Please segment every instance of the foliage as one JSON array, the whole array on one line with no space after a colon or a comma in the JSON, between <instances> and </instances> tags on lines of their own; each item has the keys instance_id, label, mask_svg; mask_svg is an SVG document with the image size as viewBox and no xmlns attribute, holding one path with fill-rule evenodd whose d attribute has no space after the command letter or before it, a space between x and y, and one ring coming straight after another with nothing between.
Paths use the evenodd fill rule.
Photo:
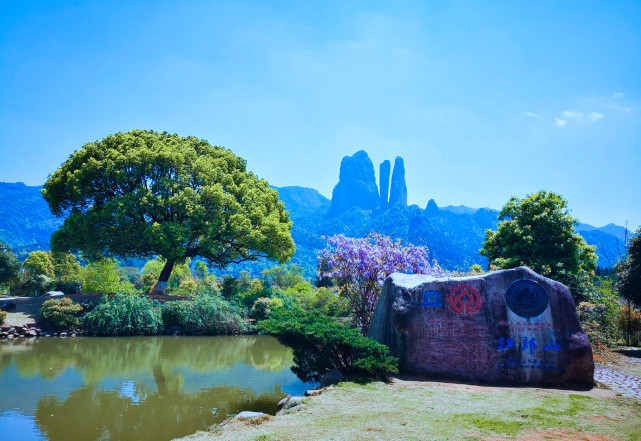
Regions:
<instances>
[{"instance_id":1,"label":"foliage","mask_svg":"<svg viewBox=\"0 0 641 441\"><path fill-rule=\"evenodd\" d=\"M76 256L70 253L53 253L52 258L54 266L54 271L56 279L56 290L62 291L67 294L74 294L80 292L82 285L82 267Z\"/></svg>"},{"instance_id":2,"label":"foliage","mask_svg":"<svg viewBox=\"0 0 641 441\"><path fill-rule=\"evenodd\" d=\"M545 276L561 282L568 286L576 298L580 298L588 287L590 279L594 274L597 259L594 246L589 246L581 236L575 232L574 226L578 221L569 215L568 202L560 195L545 190L525 196L524 200L513 196L499 213L499 223L497 231L486 230L486 236L481 254L487 257L490 263L504 269L513 268L524 265Z\"/></svg>"},{"instance_id":3,"label":"foliage","mask_svg":"<svg viewBox=\"0 0 641 441\"><path fill-rule=\"evenodd\" d=\"M0 310L0 326L3 325L5 320L7 316L7 312L2 310Z\"/></svg>"},{"instance_id":4,"label":"foliage","mask_svg":"<svg viewBox=\"0 0 641 441\"><path fill-rule=\"evenodd\" d=\"M350 377L370 377L379 378L389 374L398 372L397 359L388 355L388 347L360 334L357 330L340 323L329 317L313 312L284 312L274 313L270 319L258 323L257 328L259 332L276 336L280 342L293 348L295 366L291 370L303 381L319 381L323 375L332 369L339 369L343 375Z\"/></svg>"},{"instance_id":5,"label":"foliage","mask_svg":"<svg viewBox=\"0 0 641 441\"><path fill-rule=\"evenodd\" d=\"M638 346L641 342L641 312L633 307L625 306L621 310L620 314L617 318L616 325L619 332L626 337L627 345Z\"/></svg>"},{"instance_id":6,"label":"foliage","mask_svg":"<svg viewBox=\"0 0 641 441\"><path fill-rule=\"evenodd\" d=\"M247 330L247 326L240 309L218 295L200 294L188 300L176 301L168 301L163 304L162 317L166 328L177 327L184 333L189 334L207 335L228 334L237 334Z\"/></svg>"},{"instance_id":7,"label":"foliage","mask_svg":"<svg viewBox=\"0 0 641 441\"><path fill-rule=\"evenodd\" d=\"M79 314L83 311L83 307L69 298L65 297L60 299L52 299L45 301L42 305L40 312L47 323L57 329L67 329L80 325Z\"/></svg>"},{"instance_id":8,"label":"foliage","mask_svg":"<svg viewBox=\"0 0 641 441\"><path fill-rule=\"evenodd\" d=\"M622 334L616 325L621 315L622 304L618 296L612 280L607 278L596 278L594 283L591 288L586 294L586 301L580 303L578 307L578 313L583 328L593 345L601 344L606 346L610 346L614 345Z\"/></svg>"},{"instance_id":9,"label":"foliage","mask_svg":"<svg viewBox=\"0 0 641 441\"><path fill-rule=\"evenodd\" d=\"M23 265L21 270L17 278L13 279L11 289L14 294L30 296L33 295L42 295L52 286L55 281L53 262L49 253L41 250L30 252Z\"/></svg>"},{"instance_id":10,"label":"foliage","mask_svg":"<svg viewBox=\"0 0 641 441\"><path fill-rule=\"evenodd\" d=\"M624 261L617 265L618 284L617 286L622 297L641 308L641 228L640 226L630 241L628 249L627 255Z\"/></svg>"},{"instance_id":11,"label":"foliage","mask_svg":"<svg viewBox=\"0 0 641 441\"><path fill-rule=\"evenodd\" d=\"M270 286L280 288L292 288L306 281L304 277L304 268L294 264L289 264L291 265L277 266L262 271L261 273L264 279Z\"/></svg>"},{"instance_id":12,"label":"foliage","mask_svg":"<svg viewBox=\"0 0 641 441\"><path fill-rule=\"evenodd\" d=\"M189 260L184 263L175 265L171 275L168 280L166 290L167 294L175 294L177 295L184 294L185 288L194 278L189 266ZM141 272L142 276L143 290L149 292L159 277L161 272L166 264L166 260L161 257L157 258L146 262ZM187 294L189 295L194 294L195 290ZM181 284L184 288L181 290Z\"/></svg>"},{"instance_id":13,"label":"foliage","mask_svg":"<svg viewBox=\"0 0 641 441\"><path fill-rule=\"evenodd\" d=\"M163 323L160 304L140 294L116 294L103 296L101 303L84 317L83 324L88 333L102 336L113 335L152 335L162 333L163 329Z\"/></svg>"},{"instance_id":14,"label":"foliage","mask_svg":"<svg viewBox=\"0 0 641 441\"><path fill-rule=\"evenodd\" d=\"M255 320L262 320L266 319L268 315L272 312L271 306L273 300L268 297L259 297L254 303L249 313L249 317ZM282 300L280 303L282 306Z\"/></svg>"},{"instance_id":15,"label":"foliage","mask_svg":"<svg viewBox=\"0 0 641 441\"><path fill-rule=\"evenodd\" d=\"M20 264L16 257L13 253L11 247L5 244L0 241L0 284L3 284L9 282L17 276L19 272L20 268Z\"/></svg>"},{"instance_id":16,"label":"foliage","mask_svg":"<svg viewBox=\"0 0 641 441\"><path fill-rule=\"evenodd\" d=\"M104 258L91 263L84 267L81 274L83 290L85 292L96 292L108 294L126 292L133 292L134 288L133 284L129 282L127 277L123 270L115 259L111 258Z\"/></svg>"},{"instance_id":17,"label":"foliage","mask_svg":"<svg viewBox=\"0 0 641 441\"><path fill-rule=\"evenodd\" d=\"M31 252L25 260L23 264L24 269L29 272L34 276L41 275L47 276L49 278L53 279L55 276L54 265L50 253L39 250Z\"/></svg>"},{"instance_id":18,"label":"foliage","mask_svg":"<svg viewBox=\"0 0 641 441\"><path fill-rule=\"evenodd\" d=\"M385 279L392 273L396 272L420 274L427 274L437 277L445 275L436 263L432 268L428 261L428 251L426 247L402 246L400 241L394 241L388 237L375 234L371 234L364 238L349 238L342 235L334 236L327 239L328 247L319 254L318 277L330 277L338 287L341 295L348 299L351 310L362 333L366 333L380 294Z\"/></svg>"},{"instance_id":19,"label":"foliage","mask_svg":"<svg viewBox=\"0 0 641 441\"><path fill-rule=\"evenodd\" d=\"M88 143L74 154L52 174L44 185L43 194L53 213L58 216L69 213L63 225L52 237L52 248L59 250L81 250L91 257L106 252L111 255L146 257L158 255L166 259L167 263L157 286L162 291L174 265L199 255L215 266L223 267L231 263L255 260L263 257L284 262L293 256L295 248L290 232L292 224L277 191L270 188L267 182L246 171L246 161L224 148L210 145L206 140L150 131L137 130L126 133L118 133L96 142Z\"/></svg>"}]
</instances>

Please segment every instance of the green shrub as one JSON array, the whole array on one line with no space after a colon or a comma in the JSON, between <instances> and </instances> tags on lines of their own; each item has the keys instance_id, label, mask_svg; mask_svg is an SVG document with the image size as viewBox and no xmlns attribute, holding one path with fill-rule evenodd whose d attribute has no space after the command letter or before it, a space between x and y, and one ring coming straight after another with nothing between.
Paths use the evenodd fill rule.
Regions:
<instances>
[{"instance_id":1,"label":"green shrub","mask_svg":"<svg viewBox=\"0 0 641 441\"><path fill-rule=\"evenodd\" d=\"M105 258L90 264L82 269L82 288L83 292L96 292L109 294L127 292L131 292L135 289L133 284L129 282L127 275L115 259L109 259Z\"/></svg>"},{"instance_id":2,"label":"green shrub","mask_svg":"<svg viewBox=\"0 0 641 441\"><path fill-rule=\"evenodd\" d=\"M59 299L52 299L48 300L43 303L40 311L42 316L48 324L57 329L68 329L79 325L80 322L79 317L80 313L83 311L83 307L69 298L63 298Z\"/></svg>"},{"instance_id":3,"label":"green shrub","mask_svg":"<svg viewBox=\"0 0 641 441\"><path fill-rule=\"evenodd\" d=\"M332 318L318 313L298 310L294 312L281 310L273 313L269 319L261 322L256 326L259 332L276 336L280 342L293 349L295 366L291 370L303 381L319 381L324 374L332 369L339 369L344 376L355 378L380 378L392 373L398 373L398 359L389 355L387 347L369 338L362 336L358 330L337 322Z\"/></svg>"},{"instance_id":4,"label":"green shrub","mask_svg":"<svg viewBox=\"0 0 641 441\"><path fill-rule=\"evenodd\" d=\"M579 317L584 330L588 336L593 345L601 344L608 346L614 345L622 335L621 331L617 328L617 324L620 320L622 303L613 285L612 280L600 277L595 279L593 284L589 288L585 290L585 301L580 303L577 308Z\"/></svg>"},{"instance_id":5,"label":"green shrub","mask_svg":"<svg viewBox=\"0 0 641 441\"><path fill-rule=\"evenodd\" d=\"M163 329L163 323L161 309L158 303L142 295L136 294L118 294L110 296L104 296L101 302L90 312L84 317L84 327L90 334L101 335L150 335L162 333Z\"/></svg>"},{"instance_id":6,"label":"green shrub","mask_svg":"<svg viewBox=\"0 0 641 441\"><path fill-rule=\"evenodd\" d=\"M263 320L267 318L267 317L272 311L270 307L273 299L266 297L259 297L254 303L249 313L249 317L256 320Z\"/></svg>"},{"instance_id":7,"label":"green shrub","mask_svg":"<svg viewBox=\"0 0 641 441\"><path fill-rule=\"evenodd\" d=\"M7 312L5 311L0 310L0 326L3 325L5 320L7 316Z\"/></svg>"},{"instance_id":8,"label":"green shrub","mask_svg":"<svg viewBox=\"0 0 641 441\"><path fill-rule=\"evenodd\" d=\"M179 327L183 333L205 335L228 334L235 334L247 331L247 323L243 317L241 309L234 305L217 294L198 294L191 299L180 301L169 301L164 303L162 314L166 328L174 326Z\"/></svg>"}]
</instances>

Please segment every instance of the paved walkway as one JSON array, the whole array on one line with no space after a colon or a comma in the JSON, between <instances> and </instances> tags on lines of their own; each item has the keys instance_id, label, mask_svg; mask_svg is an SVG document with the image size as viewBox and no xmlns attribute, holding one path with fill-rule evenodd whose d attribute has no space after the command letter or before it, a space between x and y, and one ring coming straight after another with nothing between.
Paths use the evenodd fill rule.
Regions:
<instances>
[{"instance_id":1,"label":"paved walkway","mask_svg":"<svg viewBox=\"0 0 641 441\"><path fill-rule=\"evenodd\" d=\"M641 401L641 378L615 370L600 364L595 364L594 379L599 382L607 386L613 390L620 393L625 396L634 398Z\"/></svg>"}]
</instances>

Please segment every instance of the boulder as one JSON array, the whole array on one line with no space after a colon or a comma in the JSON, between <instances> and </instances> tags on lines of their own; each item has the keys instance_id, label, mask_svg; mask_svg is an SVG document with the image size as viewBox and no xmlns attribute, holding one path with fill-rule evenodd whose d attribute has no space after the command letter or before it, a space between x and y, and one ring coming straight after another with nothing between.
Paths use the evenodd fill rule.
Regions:
<instances>
[{"instance_id":1,"label":"boulder","mask_svg":"<svg viewBox=\"0 0 641 441\"><path fill-rule=\"evenodd\" d=\"M472 277L437 278L419 275L393 274L387 279L369 329L369 336L389 347L392 355L399 357L399 367L402 372L432 376L511 385L592 387L594 368L591 345L578 320L574 302L568 288L560 283L539 275L525 266Z\"/></svg>"},{"instance_id":2,"label":"boulder","mask_svg":"<svg viewBox=\"0 0 641 441\"><path fill-rule=\"evenodd\" d=\"M50 291L46 292L45 296L50 297L61 297L65 295L64 292L60 291Z\"/></svg>"},{"instance_id":3,"label":"boulder","mask_svg":"<svg viewBox=\"0 0 641 441\"><path fill-rule=\"evenodd\" d=\"M369 210L375 210L378 206L379 196L375 178L373 163L365 151L361 150L352 156L346 156L342 159L340 168L339 181L333 190L329 215L339 215L353 207Z\"/></svg>"},{"instance_id":4,"label":"boulder","mask_svg":"<svg viewBox=\"0 0 641 441\"><path fill-rule=\"evenodd\" d=\"M235 416L236 419L247 419L260 418L268 416L268 415L262 412L244 411L242 411Z\"/></svg>"},{"instance_id":5,"label":"boulder","mask_svg":"<svg viewBox=\"0 0 641 441\"><path fill-rule=\"evenodd\" d=\"M407 207L407 190L405 176L404 162L401 156L396 157L391 180L390 193L388 205L390 207L397 203Z\"/></svg>"},{"instance_id":6,"label":"boulder","mask_svg":"<svg viewBox=\"0 0 641 441\"><path fill-rule=\"evenodd\" d=\"M7 312L10 312L16 309L17 306L16 303L9 301L2 301L4 302L0 302L0 310Z\"/></svg>"},{"instance_id":7,"label":"boulder","mask_svg":"<svg viewBox=\"0 0 641 441\"><path fill-rule=\"evenodd\" d=\"M388 197L390 182L390 178L391 164L389 160L385 160L380 164L379 171L379 184L380 190L379 207L380 211L385 211L388 206Z\"/></svg>"}]
</instances>

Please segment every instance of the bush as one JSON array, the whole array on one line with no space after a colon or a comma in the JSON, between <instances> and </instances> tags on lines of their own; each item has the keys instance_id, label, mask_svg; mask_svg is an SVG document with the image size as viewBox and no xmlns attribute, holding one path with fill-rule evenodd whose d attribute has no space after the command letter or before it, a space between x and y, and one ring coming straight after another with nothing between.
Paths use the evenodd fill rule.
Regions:
<instances>
[{"instance_id":1,"label":"bush","mask_svg":"<svg viewBox=\"0 0 641 441\"><path fill-rule=\"evenodd\" d=\"M142 295L136 294L117 294L112 296L104 296L102 302L85 316L84 323L87 332L97 335L150 335L162 333L163 329L163 323L161 309L158 303Z\"/></svg>"},{"instance_id":2,"label":"bush","mask_svg":"<svg viewBox=\"0 0 641 441\"><path fill-rule=\"evenodd\" d=\"M218 295L199 294L191 299L180 301L168 301L163 305L162 316L166 327L179 327L183 333L205 335L228 334L237 334L247 330L247 324L240 309Z\"/></svg>"},{"instance_id":3,"label":"bush","mask_svg":"<svg viewBox=\"0 0 641 441\"><path fill-rule=\"evenodd\" d=\"M79 317L80 313L83 311L83 307L69 298L47 300L43 303L40 311L42 316L48 324L57 329L68 329L79 325L80 322Z\"/></svg>"},{"instance_id":4,"label":"bush","mask_svg":"<svg viewBox=\"0 0 641 441\"><path fill-rule=\"evenodd\" d=\"M314 312L300 311L295 312L283 311L273 313L270 319L260 322L257 326L259 332L276 336L280 342L293 349L295 366L291 370L303 381L319 381L324 374L332 369L338 369L345 377L360 378L380 378L392 373L398 373L398 358L389 356L387 347L371 339L361 335L358 330L337 322L331 318Z\"/></svg>"},{"instance_id":5,"label":"bush","mask_svg":"<svg viewBox=\"0 0 641 441\"><path fill-rule=\"evenodd\" d=\"M641 341L641 311L635 309L634 307L630 308L627 306L621 308L621 313L617 318L616 325L619 332L625 336L625 340L632 346L637 346Z\"/></svg>"},{"instance_id":6,"label":"bush","mask_svg":"<svg viewBox=\"0 0 641 441\"><path fill-rule=\"evenodd\" d=\"M266 319L268 315L272 312L271 307L272 299L267 297L259 297L254 303L249 313L249 317L256 320L262 320Z\"/></svg>"},{"instance_id":7,"label":"bush","mask_svg":"<svg viewBox=\"0 0 641 441\"><path fill-rule=\"evenodd\" d=\"M594 282L589 288L585 290L585 297L586 301L580 303L578 307L578 312L581 323L592 344L596 345L600 344L608 346L615 344L622 334L617 327L617 323L621 314L621 310L622 304L613 285L612 280L605 278L596 278Z\"/></svg>"},{"instance_id":8,"label":"bush","mask_svg":"<svg viewBox=\"0 0 641 441\"><path fill-rule=\"evenodd\" d=\"M7 316L7 312L0 310L0 326L3 325L5 320Z\"/></svg>"},{"instance_id":9,"label":"bush","mask_svg":"<svg viewBox=\"0 0 641 441\"><path fill-rule=\"evenodd\" d=\"M125 292L130 292L135 289L133 284L129 282L126 274L115 259L109 259L105 258L90 264L83 268L82 273L82 288L83 292L95 292L111 294Z\"/></svg>"}]
</instances>

